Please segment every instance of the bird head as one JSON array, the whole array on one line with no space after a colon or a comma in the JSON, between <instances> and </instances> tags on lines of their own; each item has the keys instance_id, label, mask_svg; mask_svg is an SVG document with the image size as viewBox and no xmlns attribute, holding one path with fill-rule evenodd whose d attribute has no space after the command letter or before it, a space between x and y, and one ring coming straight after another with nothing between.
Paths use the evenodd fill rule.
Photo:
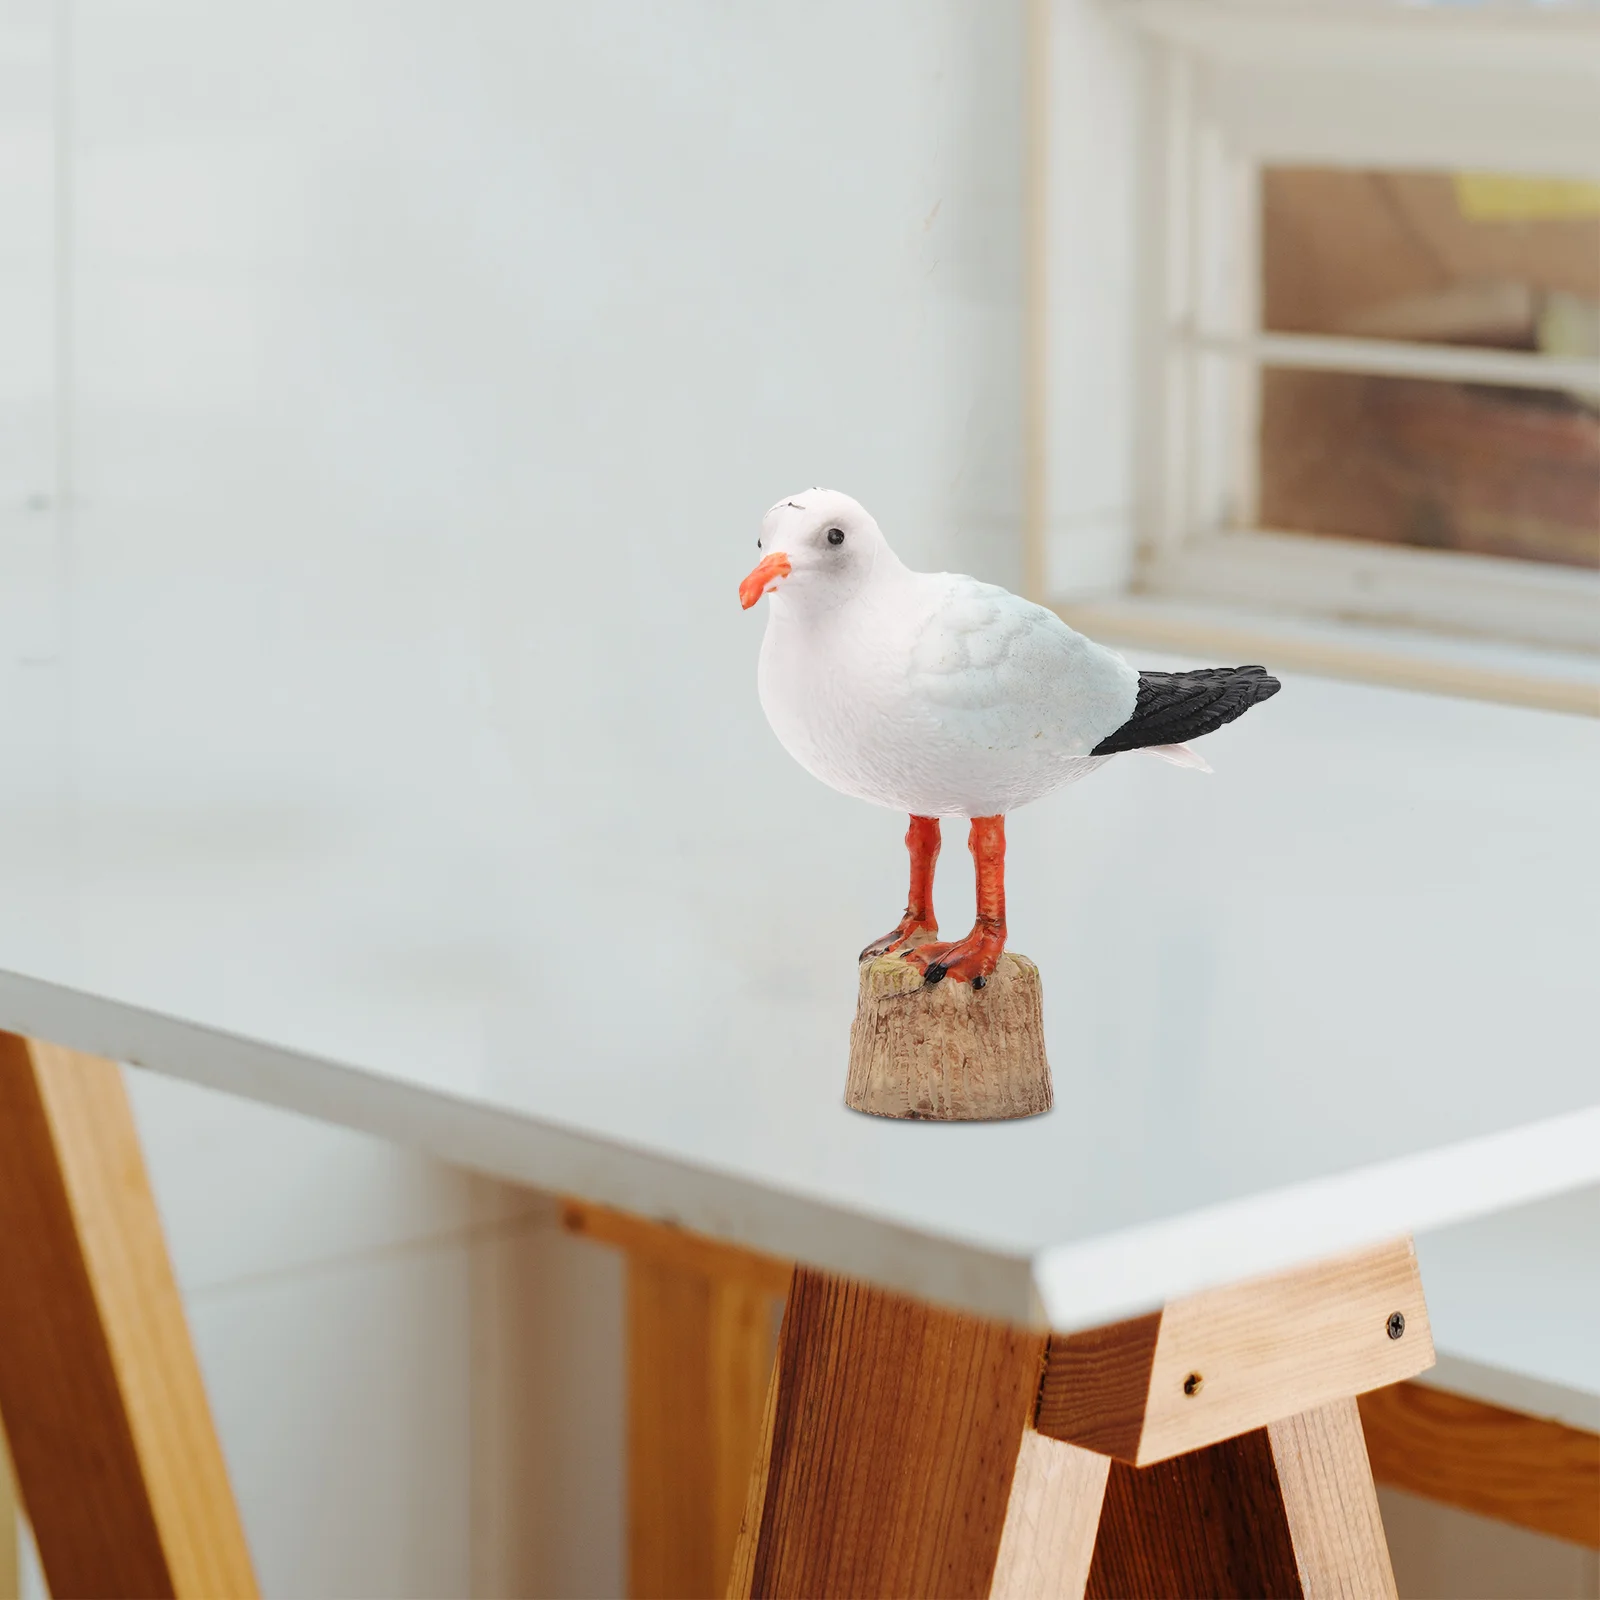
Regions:
<instances>
[{"instance_id":1,"label":"bird head","mask_svg":"<svg viewBox=\"0 0 1600 1600\"><path fill-rule=\"evenodd\" d=\"M779 502L765 513L757 543L763 557L740 584L740 600L747 610L764 595L811 610L828 610L850 598L861 588L881 558L893 559L873 517L855 500L841 492L813 488Z\"/></svg>"}]
</instances>

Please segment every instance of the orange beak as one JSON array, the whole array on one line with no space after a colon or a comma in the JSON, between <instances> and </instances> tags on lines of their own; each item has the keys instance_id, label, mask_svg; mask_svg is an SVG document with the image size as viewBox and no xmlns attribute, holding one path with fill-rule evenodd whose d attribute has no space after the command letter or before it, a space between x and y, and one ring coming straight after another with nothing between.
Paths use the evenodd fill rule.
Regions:
<instances>
[{"instance_id":1,"label":"orange beak","mask_svg":"<svg viewBox=\"0 0 1600 1600\"><path fill-rule=\"evenodd\" d=\"M791 566L788 558L783 552L775 552L765 557L741 582L739 591L742 608L748 609L755 605L762 596L773 591L779 581L790 574Z\"/></svg>"}]
</instances>

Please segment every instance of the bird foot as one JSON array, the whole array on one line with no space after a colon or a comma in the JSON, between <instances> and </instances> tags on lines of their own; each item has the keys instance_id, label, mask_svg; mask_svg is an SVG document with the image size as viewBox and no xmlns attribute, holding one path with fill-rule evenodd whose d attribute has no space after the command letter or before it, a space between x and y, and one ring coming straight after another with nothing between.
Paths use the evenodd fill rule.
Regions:
<instances>
[{"instance_id":1,"label":"bird foot","mask_svg":"<svg viewBox=\"0 0 1600 1600\"><path fill-rule=\"evenodd\" d=\"M937 935L938 930L936 922L914 917L908 912L891 932L865 947L857 960L864 961L892 953L904 953L914 946L925 943Z\"/></svg>"},{"instance_id":2,"label":"bird foot","mask_svg":"<svg viewBox=\"0 0 1600 1600\"><path fill-rule=\"evenodd\" d=\"M906 954L907 962L924 973L924 985L936 984L947 977L971 983L975 988L982 988L995 970L1005 947L1005 933L978 924L967 937L959 941L926 943Z\"/></svg>"}]
</instances>

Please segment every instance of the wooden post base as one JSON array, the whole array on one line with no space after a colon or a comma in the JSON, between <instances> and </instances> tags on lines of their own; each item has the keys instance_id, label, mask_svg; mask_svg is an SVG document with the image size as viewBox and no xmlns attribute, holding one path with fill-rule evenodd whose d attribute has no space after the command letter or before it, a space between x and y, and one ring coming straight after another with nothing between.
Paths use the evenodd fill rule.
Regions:
<instances>
[{"instance_id":1,"label":"wooden post base","mask_svg":"<svg viewBox=\"0 0 1600 1600\"><path fill-rule=\"evenodd\" d=\"M1431 1343L1408 1243L1173 1303L1152 1318L1065 1340L993 1323L803 1268L795 1271L728 1593L732 1596L1181 1596L1392 1597L1395 1593L1354 1393L1432 1363ZM1189 1368L1170 1399L1166 1374L1173 1361ZM1081 1432L1104 1438L1096 1450L1061 1435ZM1386 1330L1403 1306L1407 1327L1399 1339Z\"/></svg>"},{"instance_id":2,"label":"wooden post base","mask_svg":"<svg viewBox=\"0 0 1600 1600\"><path fill-rule=\"evenodd\" d=\"M1043 1034L1039 970L1024 957L1007 951L984 988L950 980L926 987L920 972L897 955L862 962L857 1015L852 1028L845 1104L853 1110L886 1117L940 1120L1001 1120L1037 1115L1052 1108L1053 1093Z\"/></svg>"}]
</instances>

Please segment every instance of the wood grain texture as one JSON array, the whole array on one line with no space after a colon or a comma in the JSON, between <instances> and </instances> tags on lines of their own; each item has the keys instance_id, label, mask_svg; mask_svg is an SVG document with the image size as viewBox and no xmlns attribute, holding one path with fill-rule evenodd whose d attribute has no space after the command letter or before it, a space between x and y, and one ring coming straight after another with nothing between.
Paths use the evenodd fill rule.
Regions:
<instances>
[{"instance_id":1,"label":"wood grain texture","mask_svg":"<svg viewBox=\"0 0 1600 1600\"><path fill-rule=\"evenodd\" d=\"M1425 1301L1411 1240L1403 1239L1369 1251L1171 1302L1164 1310L1151 1369L1150 1393L1137 1461L1144 1465L1320 1405L1415 1375L1433 1365L1434 1355ZM1403 1336L1393 1340L1386 1331L1390 1315L1398 1311L1406 1318ZM1185 1378L1198 1371L1205 1381L1196 1395L1185 1394Z\"/></svg>"},{"instance_id":2,"label":"wood grain texture","mask_svg":"<svg viewBox=\"0 0 1600 1600\"><path fill-rule=\"evenodd\" d=\"M758 1441L746 1487L741 1521L736 1540L726 1593L728 1600L739 1600L750 1595L770 1468L773 1433L778 1401L779 1365L775 1360L770 1374L762 1414Z\"/></svg>"},{"instance_id":3,"label":"wood grain texture","mask_svg":"<svg viewBox=\"0 0 1600 1600\"><path fill-rule=\"evenodd\" d=\"M627 1282L628 1374L628 1594L658 1600L684 1600L715 1591L709 1499L714 1474L711 1458L708 1280L642 1258L629 1260Z\"/></svg>"},{"instance_id":4,"label":"wood grain texture","mask_svg":"<svg viewBox=\"0 0 1600 1600\"><path fill-rule=\"evenodd\" d=\"M0 1600L19 1600L21 1580L20 1566L21 1556L18 1521L20 1508L17 1501L8 1448L2 1428L0 1431Z\"/></svg>"},{"instance_id":5,"label":"wood grain texture","mask_svg":"<svg viewBox=\"0 0 1600 1600\"><path fill-rule=\"evenodd\" d=\"M1281 1498L1267 1430L1258 1429L1190 1454L1140 1469L1118 1461L1111 1465L1087 1591L1094 1600L1187 1600L1192 1597L1258 1596L1299 1600L1302 1590L1288 1521Z\"/></svg>"},{"instance_id":6,"label":"wood grain texture","mask_svg":"<svg viewBox=\"0 0 1600 1600\"><path fill-rule=\"evenodd\" d=\"M1077 1600L1085 1593L1110 1464L1109 1457L1048 1438L1029 1428L1021 1441L990 1593L1006 1600Z\"/></svg>"},{"instance_id":7,"label":"wood grain texture","mask_svg":"<svg viewBox=\"0 0 1600 1600\"><path fill-rule=\"evenodd\" d=\"M59 1597L95 1595L213 1597L254 1595L252 1570L118 1068L109 1062L0 1033L0 1375L0 1403L16 1472L51 1592Z\"/></svg>"},{"instance_id":8,"label":"wood grain texture","mask_svg":"<svg viewBox=\"0 0 1600 1600\"><path fill-rule=\"evenodd\" d=\"M1412 1243L1402 1239L1369 1251L1175 1300L1158 1314L1052 1340L1036 1425L1041 1432L1145 1466L1350 1395L1412 1376L1434 1363L1431 1335ZM1390 1338L1387 1324L1395 1311L1406 1318L1402 1337Z\"/></svg>"},{"instance_id":9,"label":"wood grain texture","mask_svg":"<svg viewBox=\"0 0 1600 1600\"><path fill-rule=\"evenodd\" d=\"M571 1198L562 1202L562 1223L568 1232L624 1250L628 1257L628 1525L630 1594L654 1598L722 1593L734 1558L772 1366L774 1325L792 1275L792 1264L679 1227Z\"/></svg>"},{"instance_id":10,"label":"wood grain texture","mask_svg":"<svg viewBox=\"0 0 1600 1600\"><path fill-rule=\"evenodd\" d=\"M1041 1434L1127 1461L1137 1460L1149 1391L1151 1367L1162 1318L1160 1312L1050 1340L1035 1422Z\"/></svg>"},{"instance_id":11,"label":"wood grain texture","mask_svg":"<svg viewBox=\"0 0 1600 1600\"><path fill-rule=\"evenodd\" d=\"M720 1594L727 1583L761 1424L772 1353L773 1300L762 1287L681 1270L676 1265L634 1254L628 1272L628 1481L629 1593L660 1600Z\"/></svg>"},{"instance_id":12,"label":"wood grain texture","mask_svg":"<svg viewBox=\"0 0 1600 1600\"><path fill-rule=\"evenodd\" d=\"M1307 1600L1395 1600L1396 1589L1355 1400L1349 1398L1271 1424L1267 1430L1302 1587Z\"/></svg>"},{"instance_id":13,"label":"wood grain texture","mask_svg":"<svg viewBox=\"0 0 1600 1600\"><path fill-rule=\"evenodd\" d=\"M793 1262L709 1237L673 1223L648 1219L590 1202L567 1199L561 1205L561 1223L568 1232L624 1250L634 1257L645 1257L703 1277L732 1279L779 1299L787 1295Z\"/></svg>"},{"instance_id":14,"label":"wood grain texture","mask_svg":"<svg viewBox=\"0 0 1600 1600\"><path fill-rule=\"evenodd\" d=\"M1000 1548L1018 1452L1037 1396L1044 1338L802 1268L796 1272L780 1339L765 1486L746 1584L735 1592L755 1596L979 1596L988 1594Z\"/></svg>"},{"instance_id":15,"label":"wood grain texture","mask_svg":"<svg viewBox=\"0 0 1600 1600\"><path fill-rule=\"evenodd\" d=\"M884 1117L941 1120L1000 1120L1036 1115L1052 1108L1053 1095L1042 1026L1042 992L1037 968L1024 957L1006 951L983 990L951 979L926 987L921 973L899 956L884 956L861 963L857 1014L852 1027L845 1103L852 1109Z\"/></svg>"},{"instance_id":16,"label":"wood grain texture","mask_svg":"<svg viewBox=\"0 0 1600 1600\"><path fill-rule=\"evenodd\" d=\"M1395 1588L1354 1399L1346 1399L1144 1468L1112 1464L1087 1593L1104 1597L1277 1596L1322 1600L1393 1600Z\"/></svg>"},{"instance_id":17,"label":"wood grain texture","mask_svg":"<svg viewBox=\"0 0 1600 1600\"><path fill-rule=\"evenodd\" d=\"M1374 1477L1379 1481L1465 1510L1593 1548L1600 1548L1600 1435L1545 1419L1526 1416L1488 1403L1416 1383L1403 1383L1361 1395L1359 1406Z\"/></svg>"},{"instance_id":18,"label":"wood grain texture","mask_svg":"<svg viewBox=\"0 0 1600 1600\"><path fill-rule=\"evenodd\" d=\"M774 1366L774 1332L778 1311L770 1294L737 1282L712 1280L710 1291L708 1362L712 1387L709 1423L712 1442L710 1504L713 1585L701 1593L720 1594L725 1589L742 1520L747 1489L763 1426L766 1396Z\"/></svg>"}]
</instances>

